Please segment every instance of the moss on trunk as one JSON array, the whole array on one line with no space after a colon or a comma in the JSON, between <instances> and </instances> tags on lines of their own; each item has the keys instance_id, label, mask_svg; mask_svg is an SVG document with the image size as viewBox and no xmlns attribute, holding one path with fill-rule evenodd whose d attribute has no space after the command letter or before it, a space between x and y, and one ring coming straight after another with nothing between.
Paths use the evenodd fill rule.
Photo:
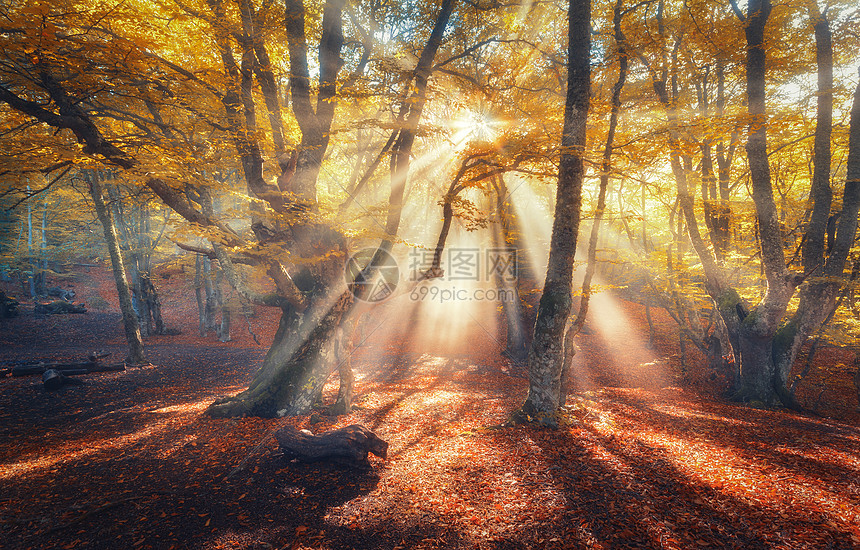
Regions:
<instances>
[{"instance_id":1,"label":"moss on trunk","mask_svg":"<svg viewBox=\"0 0 860 550\"><path fill-rule=\"evenodd\" d=\"M352 295L345 291L330 305L321 304L313 311L306 313L297 329L291 331L291 319L295 319L289 311L285 311L273 344L262 366L247 390L235 396L217 400L208 408L208 414L217 417L250 416L270 417L302 415L308 412L320 395L323 387L334 367L333 339L344 316L352 303ZM311 331L302 329L312 325Z\"/></svg>"}]
</instances>

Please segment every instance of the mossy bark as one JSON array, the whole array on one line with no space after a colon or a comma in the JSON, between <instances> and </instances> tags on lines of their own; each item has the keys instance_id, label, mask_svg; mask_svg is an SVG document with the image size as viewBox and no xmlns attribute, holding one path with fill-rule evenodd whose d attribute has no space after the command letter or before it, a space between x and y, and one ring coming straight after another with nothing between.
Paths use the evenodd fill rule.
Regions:
<instances>
[{"instance_id":1,"label":"mossy bark","mask_svg":"<svg viewBox=\"0 0 860 550\"><path fill-rule=\"evenodd\" d=\"M564 356L563 349L563 337L571 307L572 274L580 221L581 195L584 172L583 157L586 144L586 126L590 96L591 0L570 0L568 12L568 74L562 145L555 210L546 279L537 317L534 336L528 358L529 378L529 391L521 412L546 424L553 425L561 397L561 379Z\"/></svg>"},{"instance_id":2,"label":"mossy bark","mask_svg":"<svg viewBox=\"0 0 860 550\"><path fill-rule=\"evenodd\" d=\"M274 341L260 369L247 389L236 396L218 400L209 407L208 414L217 417L250 416L271 417L300 415L308 412L320 395L323 387L335 365L333 340L342 320L352 303L352 294L344 292L331 303L321 302L299 318L289 309L284 310Z\"/></svg>"},{"instance_id":3,"label":"mossy bark","mask_svg":"<svg viewBox=\"0 0 860 550\"><path fill-rule=\"evenodd\" d=\"M87 180L98 218L102 226L109 253L123 319L124 330L129 347L129 351L126 361L132 364L142 365L147 363L138 319L133 307L131 293L126 275L119 241L113 219L104 201L103 192L100 179L101 175L94 171L86 171L85 176Z\"/></svg>"}]
</instances>

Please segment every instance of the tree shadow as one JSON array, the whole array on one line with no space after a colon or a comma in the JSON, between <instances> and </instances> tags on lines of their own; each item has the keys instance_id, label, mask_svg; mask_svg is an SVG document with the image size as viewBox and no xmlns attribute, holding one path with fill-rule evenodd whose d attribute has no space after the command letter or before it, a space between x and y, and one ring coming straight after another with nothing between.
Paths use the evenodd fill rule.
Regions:
<instances>
[{"instance_id":1,"label":"tree shadow","mask_svg":"<svg viewBox=\"0 0 860 550\"><path fill-rule=\"evenodd\" d=\"M528 434L546 456L557 457L543 480L564 496L564 506L549 517L542 532L545 539L555 539L576 547L639 548L698 548L702 547L754 549L761 548L855 548L851 533L827 522L823 515L805 514L796 509L790 517L784 517L778 509L769 507L768 495L761 495L761 505L754 505L732 494L693 480L659 450L638 442L634 446L616 437L606 437L592 431L574 436L567 429L550 432L528 428ZM520 531L515 538L520 540L529 533ZM590 443L583 447L583 438Z\"/></svg>"},{"instance_id":2,"label":"tree shadow","mask_svg":"<svg viewBox=\"0 0 860 550\"><path fill-rule=\"evenodd\" d=\"M659 426L666 432L683 438L693 434L704 436L726 452L749 462L776 466L797 475L814 477L839 486L850 493L855 479L860 474L857 467L844 460L844 456L860 456L860 429L851 426L804 417L782 411L763 411L732 404L721 404L704 401L677 403L687 408L672 414L652 403L620 397L612 411L628 421L651 426ZM829 461L821 458L822 448L836 451ZM617 405L621 405L633 410L626 412Z\"/></svg>"}]
</instances>

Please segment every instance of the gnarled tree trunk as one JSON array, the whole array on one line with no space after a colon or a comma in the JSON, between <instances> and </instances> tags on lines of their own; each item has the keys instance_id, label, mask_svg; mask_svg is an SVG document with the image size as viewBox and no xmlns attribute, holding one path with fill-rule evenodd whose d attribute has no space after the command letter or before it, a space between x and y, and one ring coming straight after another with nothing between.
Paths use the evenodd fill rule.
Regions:
<instances>
[{"instance_id":1,"label":"gnarled tree trunk","mask_svg":"<svg viewBox=\"0 0 860 550\"><path fill-rule=\"evenodd\" d=\"M209 414L218 417L241 416L245 415L267 417L285 416L302 414L308 411L319 397L323 387L335 365L334 337L344 316L353 303L353 296L348 290L334 296L333 304L324 299L311 306L303 315L299 316L288 307L283 310L278 329L263 364L246 390L235 396L216 401L208 410Z\"/></svg>"}]
</instances>

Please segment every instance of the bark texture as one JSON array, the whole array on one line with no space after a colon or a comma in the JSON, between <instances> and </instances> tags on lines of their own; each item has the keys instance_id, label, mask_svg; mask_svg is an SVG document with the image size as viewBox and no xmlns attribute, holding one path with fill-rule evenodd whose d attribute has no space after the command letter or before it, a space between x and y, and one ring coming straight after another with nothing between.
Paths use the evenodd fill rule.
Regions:
<instances>
[{"instance_id":1,"label":"bark texture","mask_svg":"<svg viewBox=\"0 0 860 550\"><path fill-rule=\"evenodd\" d=\"M590 82L590 16L591 0L570 0L568 8L568 74L562 145L555 210L546 278L536 320L534 336L528 357L529 379L529 392L521 411L528 416L550 424L555 423L554 416L560 404L563 360L563 336L571 307L572 273L580 220L581 194L584 171L583 157L586 141L586 125L589 106Z\"/></svg>"},{"instance_id":2,"label":"bark texture","mask_svg":"<svg viewBox=\"0 0 860 550\"><path fill-rule=\"evenodd\" d=\"M589 239L586 269L581 287L582 291L577 316L572 319L564 334L564 359L562 379L562 391L560 400L562 405L566 402L570 367L576 351L575 338L585 324L591 296L591 283L597 267L596 255L599 233L606 206L606 197L612 165L611 161L613 152L615 134L621 109L621 95L627 76L629 55L627 42L621 27L623 15L622 1L618 0L613 11L613 31L619 59L619 74L612 90L610 120L601 163L597 206L593 218Z\"/></svg>"},{"instance_id":3,"label":"bark texture","mask_svg":"<svg viewBox=\"0 0 860 550\"><path fill-rule=\"evenodd\" d=\"M137 316L133 307L131 294L125 272L123 260L118 238L112 217L104 202L102 186L97 173L89 172L88 182L91 196L94 202L96 212L103 229L109 252L122 315L125 334L129 346L128 363L140 365L147 363Z\"/></svg>"},{"instance_id":4,"label":"bark texture","mask_svg":"<svg viewBox=\"0 0 860 550\"><path fill-rule=\"evenodd\" d=\"M279 429L274 435L285 457L306 462L323 461L327 460L344 461L357 465L367 465L370 453L384 459L386 458L389 444L380 438L372 431L360 425L352 425L317 435L289 426Z\"/></svg>"}]
</instances>

